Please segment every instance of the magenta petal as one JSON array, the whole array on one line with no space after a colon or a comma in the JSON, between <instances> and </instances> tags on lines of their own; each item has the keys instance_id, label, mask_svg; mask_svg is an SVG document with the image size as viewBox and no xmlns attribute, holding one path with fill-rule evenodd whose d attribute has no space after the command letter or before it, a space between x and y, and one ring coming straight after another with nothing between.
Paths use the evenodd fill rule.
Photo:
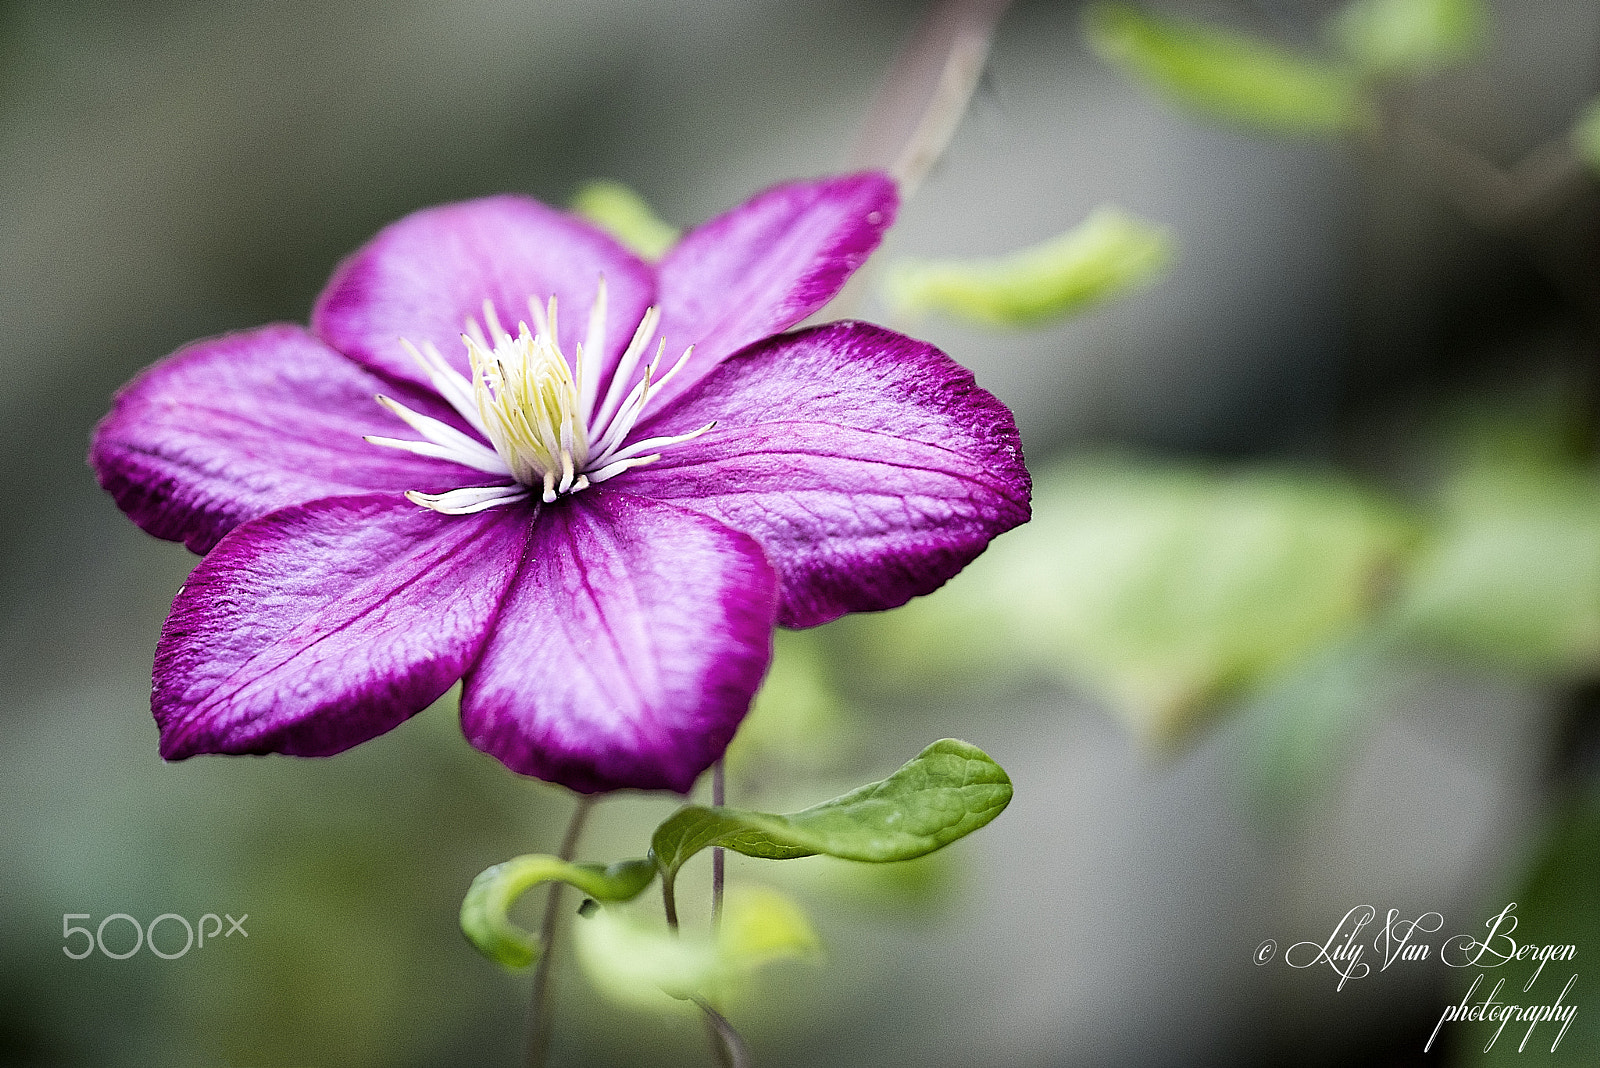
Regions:
<instances>
[{"instance_id":1,"label":"magenta petal","mask_svg":"<svg viewBox=\"0 0 1600 1068\"><path fill-rule=\"evenodd\" d=\"M305 756L331 755L386 732L442 695L476 658L521 558L533 510L511 506L469 516L443 516L396 497L373 495L322 500L273 513L235 529L197 566L174 603L157 647L152 704L161 732L161 755L173 760L201 753L283 753Z\"/></svg>"},{"instance_id":2,"label":"magenta petal","mask_svg":"<svg viewBox=\"0 0 1600 1068\"><path fill-rule=\"evenodd\" d=\"M1030 484L1012 415L995 397L977 387L971 374L932 346L864 323L838 323L771 339L726 362L650 433L671 434L715 420L718 427L694 441L667 448L662 459L617 478L618 489L694 508L758 539L781 578L783 595L779 622L796 627L816 625L848 612L888 608L939 587L982 551L990 539L1029 517Z\"/></svg>"},{"instance_id":3,"label":"magenta petal","mask_svg":"<svg viewBox=\"0 0 1600 1068\"><path fill-rule=\"evenodd\" d=\"M185 542L194 551L205 552L237 524L291 504L328 496L413 489L429 492L494 481L493 477L450 463L373 445L362 439L369 434L414 438L418 436L373 400L376 393L396 392L295 325L273 325L192 344L155 366L119 392L112 409L95 431L89 460L103 486L134 521L154 536Z\"/></svg>"},{"instance_id":4,"label":"magenta petal","mask_svg":"<svg viewBox=\"0 0 1600 1068\"><path fill-rule=\"evenodd\" d=\"M586 792L622 788L687 790L729 743L767 667L777 596L775 575L752 538L679 507L595 489L543 510L535 525L527 561L505 603L490 643L466 678L462 704L463 730L471 743L516 770Z\"/></svg>"},{"instance_id":5,"label":"magenta petal","mask_svg":"<svg viewBox=\"0 0 1600 1068\"><path fill-rule=\"evenodd\" d=\"M899 199L893 181L881 173L869 172L816 181L779 185L687 234L659 265L659 287L666 351L675 356L691 343L696 347L691 361L659 394L658 409L686 392L728 356L748 344L791 327L825 305L875 249L895 215Z\"/></svg>"},{"instance_id":6,"label":"magenta petal","mask_svg":"<svg viewBox=\"0 0 1600 1068\"><path fill-rule=\"evenodd\" d=\"M400 344L401 337L418 346L430 342L465 375L469 370L461 336L469 319L484 323L483 301L492 300L504 327L515 333L518 321L530 321L529 297L544 305L553 294L558 300L559 341L570 360L585 332L599 277L604 274L608 292L607 368L613 365L654 296L654 271L605 234L571 216L519 195L503 195L420 210L390 225L340 265L317 301L311 320L313 330L335 348L371 369L420 383L426 380Z\"/></svg>"}]
</instances>

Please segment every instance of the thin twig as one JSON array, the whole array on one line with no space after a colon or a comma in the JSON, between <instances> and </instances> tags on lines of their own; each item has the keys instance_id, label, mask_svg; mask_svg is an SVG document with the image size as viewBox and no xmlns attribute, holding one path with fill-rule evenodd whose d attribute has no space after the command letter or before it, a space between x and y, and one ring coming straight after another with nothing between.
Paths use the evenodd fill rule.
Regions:
<instances>
[{"instance_id":1,"label":"thin twig","mask_svg":"<svg viewBox=\"0 0 1600 1068\"><path fill-rule=\"evenodd\" d=\"M1481 228L1496 233L1513 233L1532 223L1563 200L1581 190L1587 173L1564 137L1538 146L1509 168L1502 167L1472 149L1446 137L1425 126L1391 114L1381 129L1397 150L1427 176L1470 221Z\"/></svg>"},{"instance_id":2,"label":"thin twig","mask_svg":"<svg viewBox=\"0 0 1600 1068\"><path fill-rule=\"evenodd\" d=\"M849 169L880 169L888 171L898 185L902 203L910 199L944 153L967 110L985 67L996 26L1012 0L942 0L932 5L896 59L862 122L849 158ZM868 275L866 268L859 269L831 303L807 320L813 324L847 316L860 304Z\"/></svg>"},{"instance_id":3,"label":"thin twig","mask_svg":"<svg viewBox=\"0 0 1600 1068\"><path fill-rule=\"evenodd\" d=\"M540 929L541 955L535 970L530 1010L531 1027L528 1051L529 1068L542 1068L547 1056L551 1031L548 1010L548 992L562 897L566 884L554 881L550 887ZM580 795L562 841L558 855L563 861L570 861L574 856L583 827L595 800L595 795Z\"/></svg>"},{"instance_id":4,"label":"thin twig","mask_svg":"<svg viewBox=\"0 0 1600 1068\"><path fill-rule=\"evenodd\" d=\"M729 1021L724 1017L703 998L697 996L692 999L699 1007L707 1020L709 1028L713 1031L719 1040L719 1055L727 1068L750 1068L751 1062L749 1051L742 1037Z\"/></svg>"},{"instance_id":5,"label":"thin twig","mask_svg":"<svg viewBox=\"0 0 1600 1068\"><path fill-rule=\"evenodd\" d=\"M996 25L1012 0L943 0L931 7L892 66L861 127L851 158L853 167L884 167L901 186L902 197L909 198L947 147L968 106L984 69Z\"/></svg>"},{"instance_id":6,"label":"thin twig","mask_svg":"<svg viewBox=\"0 0 1600 1068\"><path fill-rule=\"evenodd\" d=\"M1592 331L1600 328L1600 299L1589 262L1574 262L1572 256L1551 245L1549 223L1563 207L1580 197L1593 180L1565 136L1535 147L1511 167L1502 167L1470 148L1403 117L1390 114L1378 130L1379 144L1415 166L1474 226L1486 232L1518 241L1536 266L1574 306Z\"/></svg>"}]
</instances>

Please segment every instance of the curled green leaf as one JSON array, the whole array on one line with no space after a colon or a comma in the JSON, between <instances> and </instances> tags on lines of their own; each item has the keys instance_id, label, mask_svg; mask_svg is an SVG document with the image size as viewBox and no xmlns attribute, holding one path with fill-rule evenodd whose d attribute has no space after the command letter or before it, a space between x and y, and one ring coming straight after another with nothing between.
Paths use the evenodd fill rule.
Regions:
<instances>
[{"instance_id":1,"label":"curled green leaf","mask_svg":"<svg viewBox=\"0 0 1600 1068\"><path fill-rule=\"evenodd\" d=\"M677 242L681 232L656 216L646 201L630 188L618 182L607 180L595 180L587 183L575 194L570 203L573 210L611 234L627 247L646 260L657 260Z\"/></svg>"},{"instance_id":2,"label":"curled green leaf","mask_svg":"<svg viewBox=\"0 0 1600 1068\"><path fill-rule=\"evenodd\" d=\"M1470 57L1480 49L1487 36L1488 14L1483 0L1354 0L1331 18L1328 32L1341 51L1364 72L1379 76L1429 72Z\"/></svg>"},{"instance_id":3,"label":"curled green leaf","mask_svg":"<svg viewBox=\"0 0 1600 1068\"><path fill-rule=\"evenodd\" d=\"M777 815L720 807L686 806L658 827L652 839L652 855L669 883L689 857L708 847L721 846L752 857L779 860L822 854L856 861L881 862L908 860L928 854L984 826L1004 810L1012 797L1012 786L1004 770L979 748L958 740L945 739L931 745L889 777L797 813Z\"/></svg>"},{"instance_id":4,"label":"curled green leaf","mask_svg":"<svg viewBox=\"0 0 1600 1068\"><path fill-rule=\"evenodd\" d=\"M476 876L461 905L460 922L464 934L482 954L508 968L525 968L536 962L542 949L536 936L510 921L509 909L521 895L542 882L565 882L598 901L617 902L631 900L651 884L657 872L654 863L644 859L622 861L611 865L575 864L547 854L528 854L497 864Z\"/></svg>"},{"instance_id":5,"label":"curled green leaf","mask_svg":"<svg viewBox=\"0 0 1600 1068\"><path fill-rule=\"evenodd\" d=\"M890 266L885 285L887 297L898 312L913 314L932 309L976 322L1002 326L1028 325L1071 315L1157 278L1172 259L1173 242L1168 230L1110 207L1100 208L1078 226L1046 242L997 258L924 262L900 261Z\"/></svg>"},{"instance_id":6,"label":"curled green leaf","mask_svg":"<svg viewBox=\"0 0 1600 1068\"><path fill-rule=\"evenodd\" d=\"M1146 14L1126 3L1099 3L1086 10L1085 23L1089 44L1104 60L1149 83L1177 102L1222 118L1281 132L1316 134L1343 133L1369 125L1373 111L1354 68L1327 63L1256 38Z\"/></svg>"}]
</instances>

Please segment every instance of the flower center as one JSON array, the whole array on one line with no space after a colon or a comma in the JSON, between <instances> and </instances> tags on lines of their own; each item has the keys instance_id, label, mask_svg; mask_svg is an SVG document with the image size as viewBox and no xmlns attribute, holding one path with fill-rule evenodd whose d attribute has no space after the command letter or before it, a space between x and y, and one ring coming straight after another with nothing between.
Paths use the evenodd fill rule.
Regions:
<instances>
[{"instance_id":1,"label":"flower center","mask_svg":"<svg viewBox=\"0 0 1600 1068\"><path fill-rule=\"evenodd\" d=\"M715 427L714 421L685 434L631 441L631 432L660 390L689 359L692 347L664 374L658 373L665 341L647 364L642 359L656 338L661 318L654 308L647 310L613 369L604 398L598 392L604 369L607 298L603 276L599 282L584 341L577 344L570 362L558 342L556 298L551 297L546 309L530 297L529 308L535 327L520 321L515 336L501 326L492 302L484 301L484 324L469 319L463 338L472 375L469 382L429 342L420 347L401 341L434 388L478 435L479 439L381 395L376 399L425 438L422 442L368 435L370 443L444 459L490 474L514 479L514 485L467 487L436 494L407 491L413 503L447 514L466 514L523 499L536 490L546 504L660 458L663 449L695 438Z\"/></svg>"},{"instance_id":2,"label":"flower center","mask_svg":"<svg viewBox=\"0 0 1600 1068\"><path fill-rule=\"evenodd\" d=\"M589 462L588 430L577 384L554 336L531 333L526 323L520 323L518 336L500 335L492 349L471 336L464 338L472 371L473 395L488 439L518 482L528 487L543 486L547 495L568 493L589 480L581 474Z\"/></svg>"}]
</instances>

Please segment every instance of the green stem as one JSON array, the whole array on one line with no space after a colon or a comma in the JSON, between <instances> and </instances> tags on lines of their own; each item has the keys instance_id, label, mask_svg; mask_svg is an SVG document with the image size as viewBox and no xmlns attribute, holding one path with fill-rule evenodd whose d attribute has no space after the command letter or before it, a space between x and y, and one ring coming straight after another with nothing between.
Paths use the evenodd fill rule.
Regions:
<instances>
[{"instance_id":1,"label":"green stem","mask_svg":"<svg viewBox=\"0 0 1600 1068\"><path fill-rule=\"evenodd\" d=\"M750 1068L751 1062L749 1051L742 1037L726 1018L719 1013L704 998L694 997L694 1002L698 1005L705 1017L708 1029L717 1039L714 1046L723 1068Z\"/></svg>"},{"instance_id":2,"label":"green stem","mask_svg":"<svg viewBox=\"0 0 1600 1068\"><path fill-rule=\"evenodd\" d=\"M679 929L679 923L675 901L674 877L663 872L662 881L662 890L664 910L668 926L675 934Z\"/></svg>"},{"instance_id":3,"label":"green stem","mask_svg":"<svg viewBox=\"0 0 1600 1068\"><path fill-rule=\"evenodd\" d=\"M721 846L713 848L712 915L712 927L714 933L720 930L723 910L725 887L725 851ZM719 758L713 768L713 805L719 807L725 805L725 771L723 759Z\"/></svg>"},{"instance_id":4,"label":"green stem","mask_svg":"<svg viewBox=\"0 0 1600 1068\"><path fill-rule=\"evenodd\" d=\"M548 1008L549 983L554 955L561 899L566 885L556 881L550 887L540 929L541 954L535 970L530 1010L531 1028L528 1052L528 1065L532 1068L543 1068L547 1056L551 1032ZM563 861L572 861L584 825L595 800L595 795L580 795L562 841L558 855Z\"/></svg>"}]
</instances>

